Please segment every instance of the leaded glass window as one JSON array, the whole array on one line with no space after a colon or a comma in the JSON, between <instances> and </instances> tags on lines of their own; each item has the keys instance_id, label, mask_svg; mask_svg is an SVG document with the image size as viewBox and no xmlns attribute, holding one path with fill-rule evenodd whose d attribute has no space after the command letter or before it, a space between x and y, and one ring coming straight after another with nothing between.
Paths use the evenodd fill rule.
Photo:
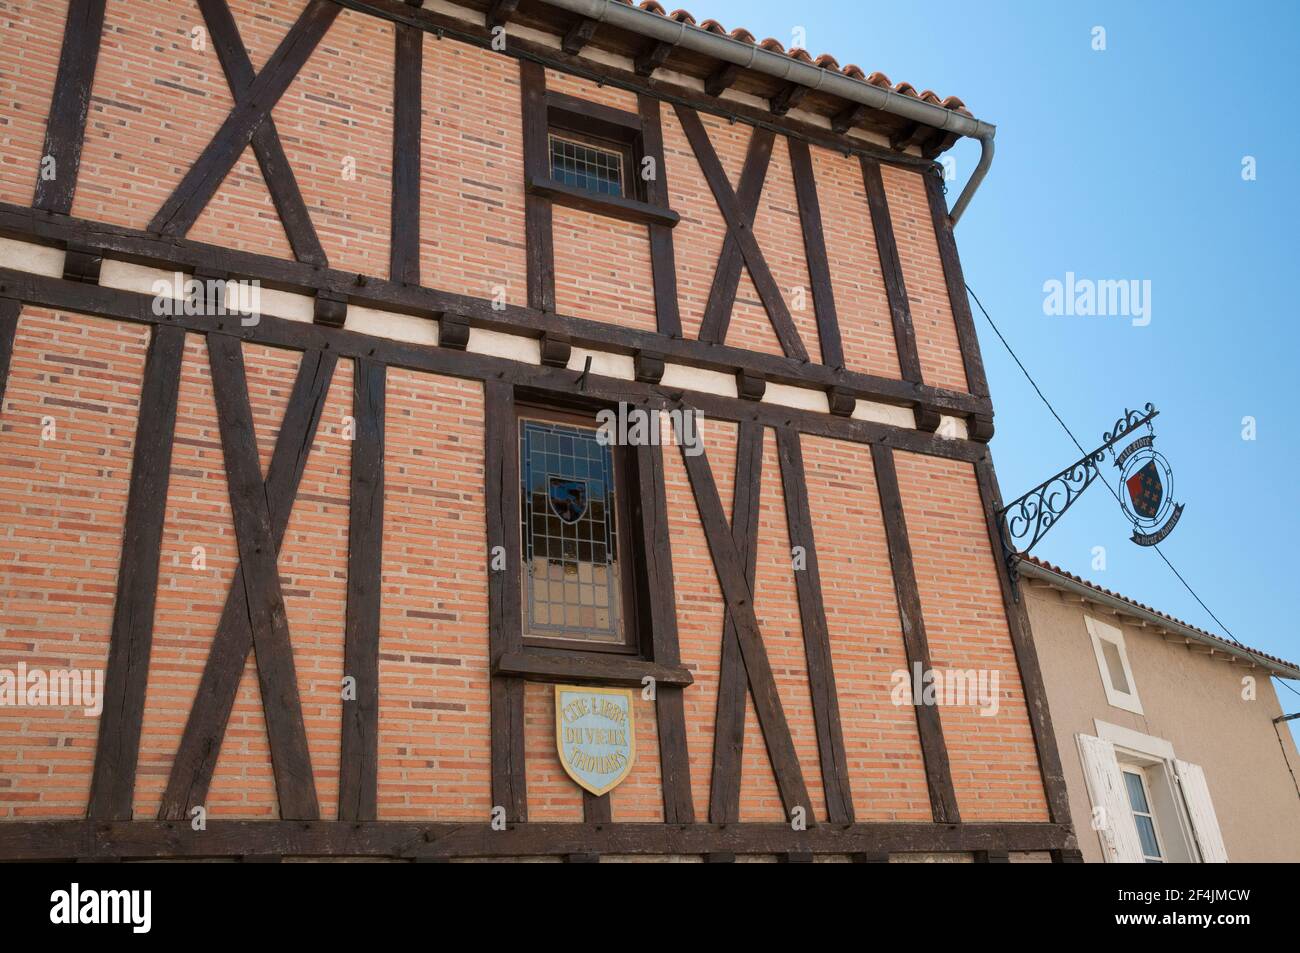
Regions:
<instances>
[{"instance_id":1,"label":"leaded glass window","mask_svg":"<svg viewBox=\"0 0 1300 953\"><path fill-rule=\"evenodd\" d=\"M615 462L612 447L596 442L596 428L565 421L524 418L520 420L521 525L524 555L524 635L536 638L571 640L619 645L625 644L615 496Z\"/></svg>"},{"instance_id":2,"label":"leaded glass window","mask_svg":"<svg viewBox=\"0 0 1300 953\"><path fill-rule=\"evenodd\" d=\"M592 144L552 134L549 138L550 150L551 174L556 181L600 194L619 196L623 195L623 171L624 153L619 150L600 148Z\"/></svg>"}]
</instances>

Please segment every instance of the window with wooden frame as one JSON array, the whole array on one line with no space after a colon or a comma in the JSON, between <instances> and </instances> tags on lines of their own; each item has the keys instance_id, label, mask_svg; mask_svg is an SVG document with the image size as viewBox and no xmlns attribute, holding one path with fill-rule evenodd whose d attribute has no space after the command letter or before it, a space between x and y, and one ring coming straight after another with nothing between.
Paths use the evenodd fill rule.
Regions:
<instances>
[{"instance_id":1,"label":"window with wooden frame","mask_svg":"<svg viewBox=\"0 0 1300 953\"><path fill-rule=\"evenodd\" d=\"M551 90L545 93L545 117L525 117L525 144L528 191L564 205L625 220L672 227L680 217L665 206L664 190L654 188L650 179L662 175L663 159L661 147L648 148L647 142L658 142L658 136L647 137L640 115Z\"/></svg>"},{"instance_id":2,"label":"window with wooden frame","mask_svg":"<svg viewBox=\"0 0 1300 953\"><path fill-rule=\"evenodd\" d=\"M636 491L634 449L600 443L595 412L563 411L520 403L517 408L521 492L520 503L523 641L528 646L637 654L643 649L637 609L636 518L631 502Z\"/></svg>"},{"instance_id":3,"label":"window with wooden frame","mask_svg":"<svg viewBox=\"0 0 1300 953\"><path fill-rule=\"evenodd\" d=\"M618 197L636 193L629 187L628 178L635 164L634 155L631 144L612 141L561 128L552 127L548 130L550 170L555 181L602 195Z\"/></svg>"}]
</instances>

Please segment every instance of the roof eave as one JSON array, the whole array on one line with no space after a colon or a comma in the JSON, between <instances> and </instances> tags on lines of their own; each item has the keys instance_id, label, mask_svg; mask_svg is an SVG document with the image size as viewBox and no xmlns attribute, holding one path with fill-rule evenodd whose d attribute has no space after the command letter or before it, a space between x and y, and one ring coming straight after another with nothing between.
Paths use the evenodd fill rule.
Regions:
<instances>
[{"instance_id":1,"label":"roof eave","mask_svg":"<svg viewBox=\"0 0 1300 953\"><path fill-rule=\"evenodd\" d=\"M1300 680L1300 667L1272 659L1174 620L1162 616L1133 602L1110 594L1042 565L1023 559L1017 566L1019 575L1036 578L1117 612L1136 618L1179 637L1199 643L1266 669L1279 677Z\"/></svg>"}]
</instances>

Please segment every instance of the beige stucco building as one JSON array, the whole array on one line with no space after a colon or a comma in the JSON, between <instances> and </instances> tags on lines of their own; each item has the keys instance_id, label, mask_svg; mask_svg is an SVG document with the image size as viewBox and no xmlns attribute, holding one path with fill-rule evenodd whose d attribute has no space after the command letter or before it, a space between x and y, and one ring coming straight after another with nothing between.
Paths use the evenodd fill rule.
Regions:
<instances>
[{"instance_id":1,"label":"beige stucco building","mask_svg":"<svg viewBox=\"0 0 1300 953\"><path fill-rule=\"evenodd\" d=\"M1297 665L1226 641L1040 561L1029 559L1019 567L1067 787L1074 829L1086 862L1300 861L1300 758L1287 724L1277 721L1283 712L1271 678L1300 679ZM1300 710L1300 699L1287 694L1289 712Z\"/></svg>"}]
</instances>

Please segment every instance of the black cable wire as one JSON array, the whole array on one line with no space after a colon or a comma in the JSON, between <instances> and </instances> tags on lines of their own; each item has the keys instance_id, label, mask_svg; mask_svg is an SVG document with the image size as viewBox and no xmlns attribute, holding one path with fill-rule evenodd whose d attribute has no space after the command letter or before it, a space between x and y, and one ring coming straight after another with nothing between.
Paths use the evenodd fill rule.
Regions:
<instances>
[{"instance_id":1,"label":"black cable wire","mask_svg":"<svg viewBox=\"0 0 1300 953\"><path fill-rule=\"evenodd\" d=\"M997 336L1044 404L1082 454L1087 452L1044 394L1035 380L1008 342L968 283L965 288ZM1177 578L1197 602L1227 635L1229 641L1252 657L1264 662L1258 654L1240 642L1231 631L1206 604L1156 544L1152 547ZM1118 493L1102 476L1101 480L1118 503L1122 503ZM1276 681L1298 696L1300 692L1287 682L1274 676Z\"/></svg>"}]
</instances>

